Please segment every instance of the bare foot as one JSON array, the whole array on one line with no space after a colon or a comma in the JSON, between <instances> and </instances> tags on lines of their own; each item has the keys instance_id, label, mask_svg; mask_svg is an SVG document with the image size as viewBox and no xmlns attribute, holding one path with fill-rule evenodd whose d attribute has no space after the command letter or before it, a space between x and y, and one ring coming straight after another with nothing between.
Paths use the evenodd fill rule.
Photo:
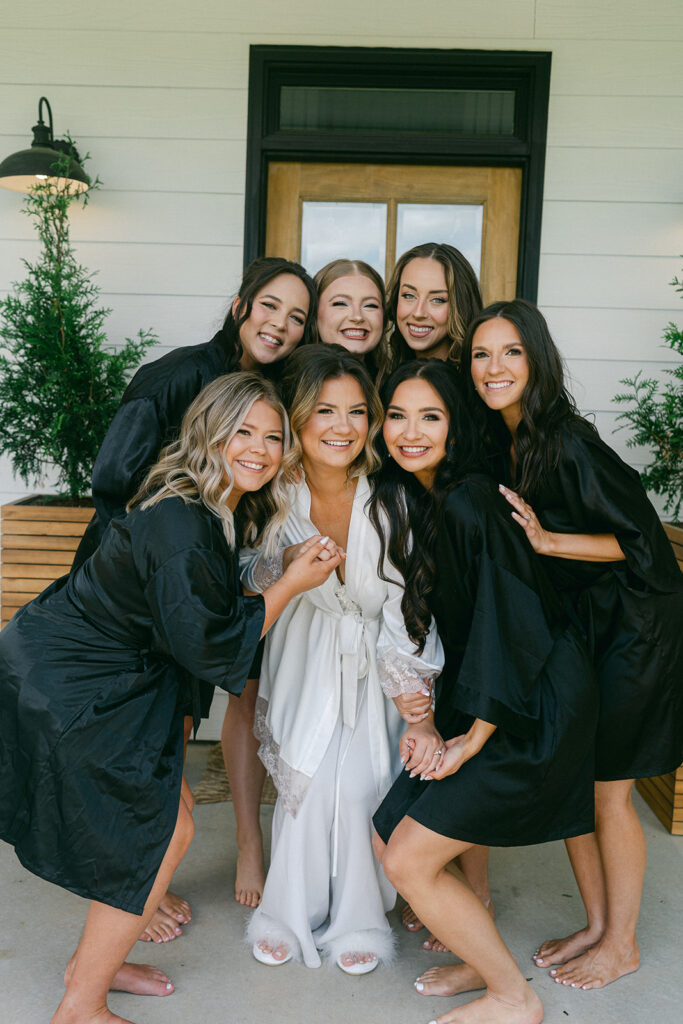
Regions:
<instances>
[{"instance_id":1,"label":"bare foot","mask_svg":"<svg viewBox=\"0 0 683 1024\"><path fill-rule=\"evenodd\" d=\"M426 940L422 944L422 948L426 951L430 951L440 953L449 952L449 950L441 941L437 939L435 935L430 934Z\"/></svg>"},{"instance_id":2,"label":"bare foot","mask_svg":"<svg viewBox=\"0 0 683 1024\"><path fill-rule=\"evenodd\" d=\"M640 963L640 957L637 944L628 950L615 948L602 941L583 954L561 967L550 971L550 975L557 983L585 990L604 987L624 976L638 970Z\"/></svg>"},{"instance_id":3,"label":"bare foot","mask_svg":"<svg viewBox=\"0 0 683 1024\"><path fill-rule=\"evenodd\" d=\"M486 984L478 973L470 965L463 963L432 967L417 978L413 985L419 994L427 996L453 996L465 992L486 988Z\"/></svg>"},{"instance_id":4,"label":"bare foot","mask_svg":"<svg viewBox=\"0 0 683 1024\"><path fill-rule=\"evenodd\" d=\"M159 909L153 915L146 928L140 936L138 941L163 943L170 941L182 935L182 930L175 919Z\"/></svg>"},{"instance_id":5,"label":"bare foot","mask_svg":"<svg viewBox=\"0 0 683 1024\"><path fill-rule=\"evenodd\" d=\"M174 990L174 985L162 971L151 965L125 962L115 976L111 986L111 991L121 991L139 995L160 996L169 996Z\"/></svg>"},{"instance_id":6,"label":"bare foot","mask_svg":"<svg viewBox=\"0 0 683 1024\"><path fill-rule=\"evenodd\" d=\"M403 907L401 913L401 919L403 927L412 932L417 931L424 927L422 923L407 902Z\"/></svg>"},{"instance_id":7,"label":"bare foot","mask_svg":"<svg viewBox=\"0 0 683 1024\"><path fill-rule=\"evenodd\" d=\"M430 1022L430 1024L541 1024L544 1014L542 1003L533 990L528 986L522 1002L515 1002L495 996L488 992L483 996L471 1002L456 1008Z\"/></svg>"},{"instance_id":8,"label":"bare foot","mask_svg":"<svg viewBox=\"0 0 683 1024\"><path fill-rule=\"evenodd\" d=\"M182 924L188 924L192 920L191 907L187 900L180 897L169 890L160 901L159 905L159 909Z\"/></svg>"},{"instance_id":9,"label":"bare foot","mask_svg":"<svg viewBox=\"0 0 683 1024\"><path fill-rule=\"evenodd\" d=\"M238 853L235 883L235 900L242 905L254 908L258 906L261 901L265 880L265 875L262 843L259 837L259 841L247 846L238 847Z\"/></svg>"},{"instance_id":10,"label":"bare foot","mask_svg":"<svg viewBox=\"0 0 683 1024\"><path fill-rule=\"evenodd\" d=\"M122 991L134 994L158 996L168 996L174 991L174 985L166 975L159 969L151 965L125 962L114 977L110 991ZM64 983L67 987L75 965L75 954L67 966L64 977Z\"/></svg>"},{"instance_id":11,"label":"bare foot","mask_svg":"<svg viewBox=\"0 0 683 1024\"><path fill-rule=\"evenodd\" d=\"M65 1006L63 1001L52 1018L50 1024L132 1024L132 1022L112 1013L107 1007L85 1014L76 1006Z\"/></svg>"},{"instance_id":12,"label":"bare foot","mask_svg":"<svg viewBox=\"0 0 683 1024\"><path fill-rule=\"evenodd\" d=\"M590 928L586 927L564 938L548 940L531 956L537 967L543 968L558 964L563 964L584 953L599 941L603 933L601 928Z\"/></svg>"}]
</instances>

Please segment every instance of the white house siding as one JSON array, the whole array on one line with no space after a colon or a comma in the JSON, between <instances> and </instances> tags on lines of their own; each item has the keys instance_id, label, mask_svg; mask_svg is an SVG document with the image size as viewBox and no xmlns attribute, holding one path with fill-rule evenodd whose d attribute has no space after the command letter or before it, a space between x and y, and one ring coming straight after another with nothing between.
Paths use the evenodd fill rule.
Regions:
<instances>
[{"instance_id":1,"label":"white house siding","mask_svg":"<svg viewBox=\"0 0 683 1024\"><path fill-rule=\"evenodd\" d=\"M51 100L57 136L69 130L105 184L86 210L73 216L72 235L83 263L98 272L103 304L113 307L107 330L114 343L146 326L159 333L160 345L149 358L174 347L207 339L220 322L241 272L249 46L253 43L550 50L553 54L539 290L539 301L566 356L580 408L595 415L603 435L637 467L644 454L626 450L624 433L613 435L615 408L610 401L621 378L641 368L655 375L670 363L660 341L665 322L683 317L683 307L667 283L680 269L683 246L683 63L680 59L683 24L678 0L456 0L434 0L428 5L382 0L350 0L333 6L312 0L261 0L256 5L226 0L197 0L190 5L171 0L89 0L36 1L28 5L4 5L0 14L0 158L28 144L40 94ZM18 195L0 189L0 295L23 276L22 260L38 251ZM27 493L3 462L0 466L0 503Z\"/></svg>"}]
</instances>

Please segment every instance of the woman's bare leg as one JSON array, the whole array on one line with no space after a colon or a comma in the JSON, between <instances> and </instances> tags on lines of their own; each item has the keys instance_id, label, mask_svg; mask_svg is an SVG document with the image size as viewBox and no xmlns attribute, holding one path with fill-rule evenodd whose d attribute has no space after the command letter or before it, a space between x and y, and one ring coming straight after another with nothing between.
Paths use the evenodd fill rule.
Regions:
<instances>
[{"instance_id":1,"label":"woman's bare leg","mask_svg":"<svg viewBox=\"0 0 683 1024\"><path fill-rule=\"evenodd\" d=\"M495 915L491 898L488 872L489 856L489 848L485 846L474 845L459 856L454 862L455 872L459 869L470 886L493 918ZM448 951L440 941L433 935L429 935L422 945L424 950L442 953ZM447 974L449 970L449 965L445 965L443 971ZM466 991L470 989L457 988L457 991ZM442 994L456 994L456 992L446 992ZM472 987L478 988L483 986L479 984ZM439 967L434 971L441 971Z\"/></svg>"},{"instance_id":2,"label":"woman's bare leg","mask_svg":"<svg viewBox=\"0 0 683 1024\"><path fill-rule=\"evenodd\" d=\"M438 1018L438 1024L540 1024L543 1018L542 1004L521 973L512 955L503 942L490 915L467 883L446 868L450 861L470 846L442 836L405 817L394 831L382 857L382 864L388 878L409 902L425 925L453 952L469 965L484 979L487 989L485 995Z\"/></svg>"},{"instance_id":3,"label":"woman's bare leg","mask_svg":"<svg viewBox=\"0 0 683 1024\"><path fill-rule=\"evenodd\" d=\"M600 988L638 969L640 960L636 934L647 855L645 837L632 800L633 779L596 783L596 831L605 879L607 915L603 936L590 949L563 966L550 972L557 982L574 987L587 989Z\"/></svg>"},{"instance_id":4,"label":"woman's bare leg","mask_svg":"<svg viewBox=\"0 0 683 1024\"><path fill-rule=\"evenodd\" d=\"M597 838L595 832L565 840L565 844L572 868L586 912L587 923L584 928L563 938L546 940L532 957L537 967L548 967L554 964L562 964L584 953L602 938L606 922L606 893L603 867Z\"/></svg>"},{"instance_id":5,"label":"woman's bare leg","mask_svg":"<svg viewBox=\"0 0 683 1024\"><path fill-rule=\"evenodd\" d=\"M159 902L159 906L149 923L140 936L140 941L163 943L170 941L182 935L181 924L188 924L191 920L191 910L190 905L187 901L168 890ZM186 757L187 747L193 728L193 716L185 716L183 724L184 734L183 761ZM182 785L182 796L191 812L194 805L194 798L184 775Z\"/></svg>"},{"instance_id":6,"label":"woman's bare leg","mask_svg":"<svg viewBox=\"0 0 683 1024\"><path fill-rule=\"evenodd\" d=\"M235 884L235 900L245 906L257 907L261 900L265 878L262 835L260 825L260 804L266 772L257 755L259 744L253 734L255 704L258 690L258 679L249 679L239 698L231 694L223 725L221 740L224 760L232 795L236 824L238 854Z\"/></svg>"},{"instance_id":7,"label":"woman's bare leg","mask_svg":"<svg viewBox=\"0 0 683 1024\"><path fill-rule=\"evenodd\" d=\"M182 935L181 924L189 924L192 918L190 904L181 897L168 890L159 902L159 906L140 936L140 941L161 943L170 941ZM194 797L184 774L182 780L181 796L191 813L194 806ZM184 725L185 737L184 749L186 750L192 726L192 718L186 716Z\"/></svg>"},{"instance_id":8,"label":"woman's bare leg","mask_svg":"<svg viewBox=\"0 0 683 1024\"><path fill-rule=\"evenodd\" d=\"M124 964L125 958L156 909L160 899L166 891L171 878L191 842L194 827L191 815L181 797L176 827L141 917L97 902L91 903L82 937L75 955L72 960L65 994L50 1024L119 1024L123 1019L111 1013L107 1006L107 996Z\"/></svg>"},{"instance_id":9,"label":"woman's bare leg","mask_svg":"<svg viewBox=\"0 0 683 1024\"><path fill-rule=\"evenodd\" d=\"M486 987L483 979L468 963L448 964L431 967L418 977L414 984L416 989L422 996L453 996L462 992L478 990ZM473 845L462 853L447 869L457 876L459 864L462 877L479 899L493 920L495 913L490 893L488 874L489 847ZM429 936L432 943L431 947L435 952L447 951L445 946L433 936Z\"/></svg>"}]
</instances>

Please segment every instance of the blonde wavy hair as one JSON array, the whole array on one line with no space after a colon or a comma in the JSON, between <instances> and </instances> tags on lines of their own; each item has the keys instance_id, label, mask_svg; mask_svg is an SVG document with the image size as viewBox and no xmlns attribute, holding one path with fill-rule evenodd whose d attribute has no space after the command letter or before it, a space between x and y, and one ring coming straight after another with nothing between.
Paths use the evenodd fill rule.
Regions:
<instances>
[{"instance_id":1,"label":"blonde wavy hair","mask_svg":"<svg viewBox=\"0 0 683 1024\"><path fill-rule=\"evenodd\" d=\"M182 421L178 439L162 449L157 462L149 471L140 488L127 505L127 512L136 507L146 509L169 497L180 497L187 503L203 503L220 521L229 547L262 544L270 555L275 549L278 531L284 523L288 510L285 485L292 472L294 461L287 413L273 383L253 372L235 372L218 378L204 388L189 406ZM233 515L227 503L233 486L232 474L223 454L224 448L244 422L253 404L263 400L280 415L283 432L283 454L281 463L273 479L258 491L245 493L240 500L237 532ZM225 486L225 474L231 482Z\"/></svg>"},{"instance_id":2,"label":"blonde wavy hair","mask_svg":"<svg viewBox=\"0 0 683 1024\"><path fill-rule=\"evenodd\" d=\"M341 346L324 344L311 346L297 350L286 361L281 383L281 390L290 415L292 438L292 464L301 465L303 453L299 438L299 433L316 408L323 385L327 380L350 376L360 384L368 409L369 431L363 450L350 467L348 473L349 479L363 475L369 475L379 469L381 462L375 443L383 425L384 412L379 396L368 371L359 357L350 353Z\"/></svg>"}]
</instances>

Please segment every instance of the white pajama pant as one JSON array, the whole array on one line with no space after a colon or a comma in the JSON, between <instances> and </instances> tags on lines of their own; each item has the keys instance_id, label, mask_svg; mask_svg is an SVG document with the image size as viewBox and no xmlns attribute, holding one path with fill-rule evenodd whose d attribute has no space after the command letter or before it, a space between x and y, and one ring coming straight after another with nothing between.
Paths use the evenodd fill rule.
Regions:
<instances>
[{"instance_id":1,"label":"white pajama pant","mask_svg":"<svg viewBox=\"0 0 683 1024\"><path fill-rule=\"evenodd\" d=\"M261 904L254 912L247 928L248 941L288 945L296 959L302 959L308 968L321 966L321 954L333 962L344 952L374 952L381 960L391 958L394 937L385 915L395 902L396 894L375 858L371 844L373 828L371 818L384 794L377 793L370 756L366 689L364 685L354 730L342 724L341 713L327 750L295 818L283 810L280 799L276 804L273 818L271 859Z\"/></svg>"}]
</instances>

